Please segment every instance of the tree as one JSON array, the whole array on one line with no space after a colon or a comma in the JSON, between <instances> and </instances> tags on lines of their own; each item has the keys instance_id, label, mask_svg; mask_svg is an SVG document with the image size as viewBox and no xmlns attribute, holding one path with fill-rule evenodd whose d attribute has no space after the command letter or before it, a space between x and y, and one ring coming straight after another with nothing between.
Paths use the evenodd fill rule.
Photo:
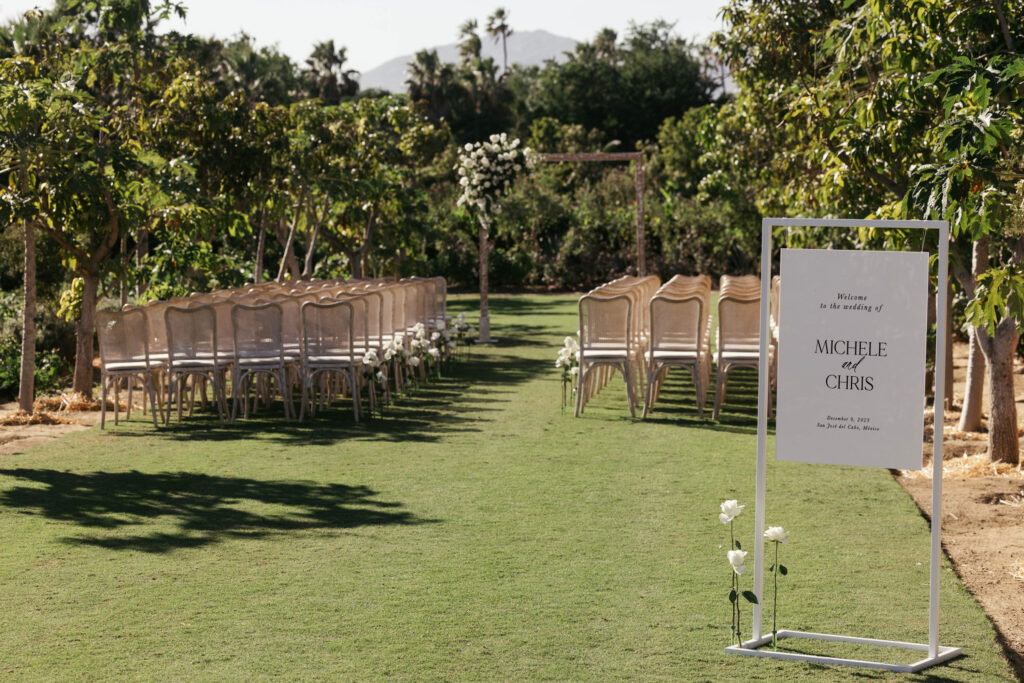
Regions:
<instances>
[{"instance_id":1,"label":"tree","mask_svg":"<svg viewBox=\"0 0 1024 683\"><path fill-rule=\"evenodd\" d=\"M159 59L153 29L174 7L166 3L152 10L146 0L89 5L49 28L45 24L34 47L41 53L32 72L11 67L14 87L39 88L42 106L38 109L39 135L30 142L34 155L20 170L34 180L13 200L33 208L35 226L58 243L68 263L82 278L80 309L76 323L76 347L73 389L91 396L94 343L94 316L101 278L117 248L128 217L136 211L138 186L135 180L139 165L138 120L150 87L149 78Z\"/></svg>"},{"instance_id":2,"label":"tree","mask_svg":"<svg viewBox=\"0 0 1024 683\"><path fill-rule=\"evenodd\" d=\"M363 277L369 273L372 256L381 232L398 233L406 226L406 213L418 191L413 176L414 167L436 151L442 138L430 122L394 98L379 98L341 104L334 112L329 127L335 137L331 161L334 182L324 187L329 200L329 218L323 225L322 235L327 242L348 256L351 277Z\"/></svg>"},{"instance_id":3,"label":"tree","mask_svg":"<svg viewBox=\"0 0 1024 683\"><path fill-rule=\"evenodd\" d=\"M966 253L995 239L1007 260L974 274L982 285L975 293L972 321L989 328L994 343L989 348L992 411L989 434L989 456L995 460L1017 461L1016 418L1007 360L1011 359L1020 316L1014 313L1017 238L998 229L1010 212L1012 185L1021 176L1019 140L1010 133L1019 126L1019 58L1006 38L1021 33L1020 16L1001 16L1000 3L884 3L868 0L857 2L794 3L732 2L722 11L729 28L715 40L741 88L734 102L720 110L722 126L734 126L732 137L721 136L715 152L720 170L704 180L704 187L728 185L728 177L745 178L754 189L761 211L806 215L940 216L951 220L955 253ZM954 272L970 292L970 268L954 262ZM975 249L975 263L984 264L983 249Z\"/></svg>"},{"instance_id":4,"label":"tree","mask_svg":"<svg viewBox=\"0 0 1024 683\"><path fill-rule=\"evenodd\" d=\"M440 61L436 50L428 51L422 50L416 53L414 61L409 63L406 83L409 100L421 108L428 118L435 126L439 126L442 121L450 118L452 110L451 102L460 96L453 66Z\"/></svg>"},{"instance_id":5,"label":"tree","mask_svg":"<svg viewBox=\"0 0 1024 683\"><path fill-rule=\"evenodd\" d=\"M505 8L499 7L488 17L486 30L488 34L496 43L500 41L503 49L503 75L508 73L507 39L513 32L508 23L508 12Z\"/></svg>"},{"instance_id":6,"label":"tree","mask_svg":"<svg viewBox=\"0 0 1024 683\"><path fill-rule=\"evenodd\" d=\"M21 364L18 401L20 409L28 413L33 413L36 345L36 275L35 238L37 207L32 200L38 179L33 175L45 115L44 104L53 84L36 78L37 70L33 60L25 58L0 60L0 164L8 181L0 197L0 216L6 223L19 222L24 226L24 263Z\"/></svg>"},{"instance_id":7,"label":"tree","mask_svg":"<svg viewBox=\"0 0 1024 683\"><path fill-rule=\"evenodd\" d=\"M536 116L547 116L567 123L604 131L606 141L617 140L627 143L627 148L635 148L637 141L654 139L663 120L670 116L677 116L688 109L711 103L716 86L706 76L693 46L672 32L672 26L663 21L631 26L622 44L616 44L616 33L608 28L600 32L593 43L579 43L563 65L550 64L540 72L534 99Z\"/></svg>"},{"instance_id":8,"label":"tree","mask_svg":"<svg viewBox=\"0 0 1024 683\"><path fill-rule=\"evenodd\" d=\"M355 97L359 91L358 71L343 68L347 60L346 47L335 49L333 39L315 44L310 57L306 60L307 68L303 73L309 95L320 99L324 104L335 105L346 99Z\"/></svg>"},{"instance_id":9,"label":"tree","mask_svg":"<svg viewBox=\"0 0 1024 683\"><path fill-rule=\"evenodd\" d=\"M470 62L471 60L480 58L482 46L481 40L477 32L478 28L478 22L474 19L468 19L459 26L458 33L458 47L460 58L460 63L465 64Z\"/></svg>"}]
</instances>

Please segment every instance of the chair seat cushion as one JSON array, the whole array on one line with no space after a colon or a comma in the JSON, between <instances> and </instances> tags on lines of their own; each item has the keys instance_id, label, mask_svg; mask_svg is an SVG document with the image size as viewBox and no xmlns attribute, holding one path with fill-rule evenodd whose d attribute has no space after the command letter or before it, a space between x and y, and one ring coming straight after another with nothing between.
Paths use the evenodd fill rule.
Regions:
<instances>
[{"instance_id":1,"label":"chair seat cushion","mask_svg":"<svg viewBox=\"0 0 1024 683\"><path fill-rule=\"evenodd\" d=\"M160 368L163 364L151 359L148 364L145 360L135 361L126 361L107 363L102 368L107 372L141 372L147 370L154 370Z\"/></svg>"},{"instance_id":2,"label":"chair seat cushion","mask_svg":"<svg viewBox=\"0 0 1024 683\"><path fill-rule=\"evenodd\" d=\"M346 366L355 364L355 359L351 356L338 354L340 355L311 355L306 357L306 364L316 366L334 365L341 366Z\"/></svg>"}]
</instances>

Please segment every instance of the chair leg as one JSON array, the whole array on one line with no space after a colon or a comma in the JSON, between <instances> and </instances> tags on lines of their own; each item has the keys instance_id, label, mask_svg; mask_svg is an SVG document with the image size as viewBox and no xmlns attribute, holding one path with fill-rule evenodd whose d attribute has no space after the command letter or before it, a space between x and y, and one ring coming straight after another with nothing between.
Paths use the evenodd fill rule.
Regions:
<instances>
[{"instance_id":1,"label":"chair leg","mask_svg":"<svg viewBox=\"0 0 1024 683\"><path fill-rule=\"evenodd\" d=\"M574 417L579 417L583 411L583 399L587 384L587 380L593 367L585 367L581 366L579 377L579 383L577 391L575 411Z\"/></svg>"},{"instance_id":2,"label":"chair leg","mask_svg":"<svg viewBox=\"0 0 1024 683\"><path fill-rule=\"evenodd\" d=\"M361 419L361 414L360 390L356 382L355 373L354 369L349 368L345 376L348 380L352 395L353 402L354 418L357 423Z\"/></svg>"},{"instance_id":3,"label":"chair leg","mask_svg":"<svg viewBox=\"0 0 1024 683\"><path fill-rule=\"evenodd\" d=\"M107 384L110 379L106 376L101 374L101 429L105 428L106 401L107 395Z\"/></svg>"},{"instance_id":4,"label":"chair leg","mask_svg":"<svg viewBox=\"0 0 1024 683\"><path fill-rule=\"evenodd\" d=\"M232 405L230 421L233 425L237 417L237 413L238 403L241 392L241 385L239 384L241 372L240 374L236 367L232 373Z\"/></svg>"},{"instance_id":5,"label":"chair leg","mask_svg":"<svg viewBox=\"0 0 1024 683\"><path fill-rule=\"evenodd\" d=\"M713 416L713 420L718 420L721 406L724 397L725 381L725 377L727 370L721 365L719 365L716 378L715 397Z\"/></svg>"},{"instance_id":6,"label":"chair leg","mask_svg":"<svg viewBox=\"0 0 1024 683\"><path fill-rule=\"evenodd\" d=\"M655 365L652 361L647 368L647 378L645 390L645 397L641 419L646 419L649 411L653 410L653 399L654 378L652 375L655 371Z\"/></svg>"},{"instance_id":7,"label":"chair leg","mask_svg":"<svg viewBox=\"0 0 1024 683\"><path fill-rule=\"evenodd\" d=\"M115 427L119 424L118 420L119 406L119 391L120 377L114 377L114 415Z\"/></svg>"},{"instance_id":8,"label":"chair leg","mask_svg":"<svg viewBox=\"0 0 1024 683\"><path fill-rule=\"evenodd\" d=\"M627 398L631 415L634 419L636 418L635 405L635 391L634 370L631 363L624 361L621 367L623 375L625 379Z\"/></svg>"},{"instance_id":9,"label":"chair leg","mask_svg":"<svg viewBox=\"0 0 1024 683\"><path fill-rule=\"evenodd\" d=\"M127 385L127 394L126 415L126 419L130 419L131 415L133 392L134 381L134 377L129 377L126 379Z\"/></svg>"},{"instance_id":10,"label":"chair leg","mask_svg":"<svg viewBox=\"0 0 1024 683\"><path fill-rule=\"evenodd\" d=\"M704 380L703 375L703 370L699 361L694 365L692 374L695 387L695 400L697 404L698 412L698 419L703 420L703 406L704 402L703 393L703 384Z\"/></svg>"},{"instance_id":11,"label":"chair leg","mask_svg":"<svg viewBox=\"0 0 1024 683\"><path fill-rule=\"evenodd\" d=\"M143 401L145 405L146 395L148 395L151 408L150 412L153 420L154 428L158 427L156 405L157 407L152 379L148 375L144 375L144 386Z\"/></svg>"}]
</instances>

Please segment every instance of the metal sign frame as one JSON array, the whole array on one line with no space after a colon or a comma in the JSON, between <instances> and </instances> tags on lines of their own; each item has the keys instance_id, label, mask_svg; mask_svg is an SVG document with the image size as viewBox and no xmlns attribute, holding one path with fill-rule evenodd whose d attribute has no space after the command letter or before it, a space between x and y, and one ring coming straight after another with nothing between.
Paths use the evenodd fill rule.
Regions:
<instances>
[{"instance_id":1,"label":"metal sign frame","mask_svg":"<svg viewBox=\"0 0 1024 683\"><path fill-rule=\"evenodd\" d=\"M925 644L787 630L778 630L777 639L799 638L889 647L926 652L925 658L908 665L760 649L772 642L772 635L762 635L762 618L767 442L767 418L769 382L768 343L769 288L771 277L772 229L776 227L870 228L939 230L938 262L936 359L946 357L947 302L949 221L764 218L762 222L761 290L757 460L756 474L754 592L759 602L753 606L753 632L751 640L725 648L727 653L759 657L801 661L827 665L844 665L909 673L914 673L957 657L962 653L960 648L938 646L939 580L941 513L943 410L944 403L946 363L935 363L935 381L932 477L931 541L929 591L929 643Z\"/></svg>"}]
</instances>

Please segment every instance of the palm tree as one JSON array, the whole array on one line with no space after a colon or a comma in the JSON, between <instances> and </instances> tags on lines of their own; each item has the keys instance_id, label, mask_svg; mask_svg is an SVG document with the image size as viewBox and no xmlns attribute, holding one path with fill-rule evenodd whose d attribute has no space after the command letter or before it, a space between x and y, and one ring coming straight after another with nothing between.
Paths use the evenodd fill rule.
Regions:
<instances>
[{"instance_id":1,"label":"palm tree","mask_svg":"<svg viewBox=\"0 0 1024 683\"><path fill-rule=\"evenodd\" d=\"M358 71L344 69L344 65L347 60L347 52L345 47L335 48L333 39L315 44L312 52L306 63L308 68L304 70L304 75L310 95L320 98L327 105L337 105L343 98L356 96L360 87L356 78Z\"/></svg>"},{"instance_id":2,"label":"palm tree","mask_svg":"<svg viewBox=\"0 0 1024 683\"><path fill-rule=\"evenodd\" d=\"M405 82L409 99L412 103L421 103L428 118L436 127L443 120L451 116L451 98L455 85L455 74L451 64L442 63L435 50L422 50L416 53L414 61L408 64L408 77Z\"/></svg>"},{"instance_id":3,"label":"palm tree","mask_svg":"<svg viewBox=\"0 0 1024 683\"><path fill-rule=\"evenodd\" d=\"M489 36L497 43L500 39L503 50L503 74L507 73L508 69L507 44L507 39L513 32L508 23L508 11L504 8L498 7L488 19L486 30Z\"/></svg>"},{"instance_id":4,"label":"palm tree","mask_svg":"<svg viewBox=\"0 0 1024 683\"><path fill-rule=\"evenodd\" d=\"M468 19L459 28L459 41L458 45L460 57L460 62L465 65L480 57L482 45L479 35L477 34L478 22L474 19Z\"/></svg>"},{"instance_id":5,"label":"palm tree","mask_svg":"<svg viewBox=\"0 0 1024 683\"><path fill-rule=\"evenodd\" d=\"M599 57L610 59L614 57L616 50L617 34L612 28L604 28L598 33L593 42L594 49Z\"/></svg>"}]
</instances>

